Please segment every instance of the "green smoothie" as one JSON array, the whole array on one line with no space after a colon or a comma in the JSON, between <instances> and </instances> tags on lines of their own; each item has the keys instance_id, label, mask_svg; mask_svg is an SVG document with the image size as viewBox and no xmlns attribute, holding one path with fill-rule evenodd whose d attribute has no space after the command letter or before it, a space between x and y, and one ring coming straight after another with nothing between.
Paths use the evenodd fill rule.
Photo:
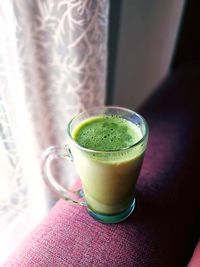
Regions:
<instances>
[{"instance_id":1,"label":"green smoothie","mask_svg":"<svg viewBox=\"0 0 200 267\"><path fill-rule=\"evenodd\" d=\"M141 145L133 146L142 139L142 134L139 127L126 119L114 115L98 115L84 120L77 125L75 127L72 132L72 137L79 146L77 146L73 143L70 145L74 159L74 161L82 181L85 198L88 205L93 211L104 214L117 214L127 209L132 203L134 196L134 189L141 166L145 148Z\"/></svg>"},{"instance_id":2,"label":"green smoothie","mask_svg":"<svg viewBox=\"0 0 200 267\"><path fill-rule=\"evenodd\" d=\"M108 151L119 150L128 148L133 145L141 139L142 135L138 127L131 122L117 116L109 116L103 115L105 116L99 116L90 118L86 120L81 123L74 129L73 133L73 137L76 142L81 146L85 148L101 151Z\"/></svg>"}]
</instances>

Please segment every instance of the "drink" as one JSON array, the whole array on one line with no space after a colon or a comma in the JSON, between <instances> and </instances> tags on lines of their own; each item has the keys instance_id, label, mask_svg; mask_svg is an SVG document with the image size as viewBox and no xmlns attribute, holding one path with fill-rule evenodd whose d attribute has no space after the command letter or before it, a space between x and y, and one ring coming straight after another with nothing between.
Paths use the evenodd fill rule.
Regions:
<instances>
[{"instance_id":1,"label":"drink","mask_svg":"<svg viewBox=\"0 0 200 267\"><path fill-rule=\"evenodd\" d=\"M133 211L135 207L135 187L141 167L148 140L148 127L144 118L135 112L124 108L116 107L97 107L85 111L77 115L68 123L67 130L67 145L63 148L55 146L51 146L44 152L42 168L44 178L49 187L61 197L72 202L86 207L90 215L97 220L104 223L116 223L121 221L128 217ZM74 192L60 185L56 179L52 176L50 168L51 162L57 158L67 158L74 162L82 182L82 188Z\"/></svg>"},{"instance_id":2,"label":"drink","mask_svg":"<svg viewBox=\"0 0 200 267\"><path fill-rule=\"evenodd\" d=\"M141 146L135 147L134 145L140 141L143 135L139 127L130 121L118 116L98 115L84 120L77 124L72 133L72 137L78 145L86 149L82 150L78 149L77 146L72 145L71 148L76 166L81 178L83 186L84 194L88 207L95 212L103 214L116 214L124 211L130 206L134 198L134 189L141 166L143 158L144 150ZM95 153L91 153L90 149L95 151Z\"/></svg>"}]
</instances>

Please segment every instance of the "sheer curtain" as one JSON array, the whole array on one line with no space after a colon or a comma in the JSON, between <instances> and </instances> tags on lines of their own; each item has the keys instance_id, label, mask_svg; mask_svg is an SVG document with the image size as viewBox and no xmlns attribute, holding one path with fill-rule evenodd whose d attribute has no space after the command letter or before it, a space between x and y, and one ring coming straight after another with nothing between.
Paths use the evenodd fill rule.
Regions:
<instances>
[{"instance_id":1,"label":"sheer curtain","mask_svg":"<svg viewBox=\"0 0 200 267\"><path fill-rule=\"evenodd\" d=\"M45 0L1 0L0 5L0 232L1 238L0 242L1 262L29 231L38 223L48 210L48 202L40 170L40 157L43 150L50 145L58 144L63 146L65 142L65 134L67 121L78 112L88 107L102 105L104 104L106 75L108 16L109 2L105 0L62 0L57 1ZM66 162L65 175L73 179L74 169Z\"/></svg>"}]
</instances>

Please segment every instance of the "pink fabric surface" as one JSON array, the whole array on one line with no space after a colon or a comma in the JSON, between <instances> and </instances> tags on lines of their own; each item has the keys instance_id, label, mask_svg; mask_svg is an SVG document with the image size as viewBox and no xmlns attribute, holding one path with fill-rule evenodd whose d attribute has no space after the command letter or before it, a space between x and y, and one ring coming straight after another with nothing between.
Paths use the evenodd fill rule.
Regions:
<instances>
[{"instance_id":1,"label":"pink fabric surface","mask_svg":"<svg viewBox=\"0 0 200 267\"><path fill-rule=\"evenodd\" d=\"M141 111L146 118L150 126L150 139L141 174L138 181L136 193L137 203L135 212L124 222L113 225L101 224L90 217L84 207L73 205L61 200L57 203L48 216L30 235L3 267L40 267L62 267L66 266L83 267L107 266L112 267L122 266L127 267L131 266L138 267L185 267L191 256L197 240L198 217L200 200L200 188L198 160L199 151L197 145L199 138L199 133L196 127L197 117L193 116L197 106L195 101L192 102L193 89L196 85L193 81L199 81L199 73L192 70L190 80L185 74L174 76L162 86L162 91L155 95ZM184 95L185 88L190 88L190 94Z\"/></svg>"},{"instance_id":2,"label":"pink fabric surface","mask_svg":"<svg viewBox=\"0 0 200 267\"><path fill-rule=\"evenodd\" d=\"M199 241L196 247L192 257L189 263L188 267L199 267L200 265L200 241Z\"/></svg>"},{"instance_id":3,"label":"pink fabric surface","mask_svg":"<svg viewBox=\"0 0 200 267\"><path fill-rule=\"evenodd\" d=\"M146 242L144 244L142 248L139 248L136 241L133 248L133 240L139 240L144 238L142 230L139 225L135 222L135 229L132 228L131 224L131 220L121 224L111 225L102 225L91 218L87 213L83 207L76 206L68 204L64 200L60 200L53 209L46 220L38 227L18 250L6 266L18 266L22 267L27 266L60 266L132 266L132 261L147 262L149 257L149 242L152 243L153 233L152 233L145 237ZM155 253L156 247L151 245L151 251Z\"/></svg>"}]
</instances>

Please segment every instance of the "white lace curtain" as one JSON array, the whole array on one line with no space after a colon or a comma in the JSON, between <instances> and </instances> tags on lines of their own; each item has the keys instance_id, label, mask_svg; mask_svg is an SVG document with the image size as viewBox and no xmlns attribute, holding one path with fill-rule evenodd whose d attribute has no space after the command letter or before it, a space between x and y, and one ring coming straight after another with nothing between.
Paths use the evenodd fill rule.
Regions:
<instances>
[{"instance_id":1,"label":"white lace curtain","mask_svg":"<svg viewBox=\"0 0 200 267\"><path fill-rule=\"evenodd\" d=\"M53 144L65 145L65 134L67 122L71 116L88 107L102 105L104 104L106 75L108 14L109 3L105 0L60 0L56 1L48 0L0 0L0 7L0 232L5 230L5 225L9 226L25 213L28 221L27 210L30 210L32 218L35 212L42 213L46 209L40 167L40 157L42 150ZM6 241L1 237L1 242ZM17 229L16 225L11 229ZM4 243L3 247L7 249Z\"/></svg>"}]
</instances>

